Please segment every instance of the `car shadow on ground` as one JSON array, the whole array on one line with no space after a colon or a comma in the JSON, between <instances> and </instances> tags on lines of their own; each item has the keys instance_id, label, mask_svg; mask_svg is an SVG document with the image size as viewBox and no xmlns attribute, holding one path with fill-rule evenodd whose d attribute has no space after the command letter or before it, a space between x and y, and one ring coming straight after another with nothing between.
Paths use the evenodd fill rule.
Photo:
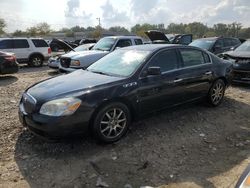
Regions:
<instances>
[{"instance_id":1,"label":"car shadow on ground","mask_svg":"<svg viewBox=\"0 0 250 188\"><path fill-rule=\"evenodd\" d=\"M240 90L250 92L250 84L234 84L231 86Z\"/></svg>"},{"instance_id":2,"label":"car shadow on ground","mask_svg":"<svg viewBox=\"0 0 250 188\"><path fill-rule=\"evenodd\" d=\"M17 80L18 82L18 78L12 75L0 75L0 88L2 86L6 86L16 82Z\"/></svg>"},{"instance_id":3,"label":"car shadow on ground","mask_svg":"<svg viewBox=\"0 0 250 188\"><path fill-rule=\"evenodd\" d=\"M50 70L52 71L48 72L48 75L51 76L58 76L63 74L61 73L57 70Z\"/></svg>"},{"instance_id":4,"label":"car shadow on ground","mask_svg":"<svg viewBox=\"0 0 250 188\"><path fill-rule=\"evenodd\" d=\"M32 67L25 64L20 64L19 66L20 68L18 73L26 73L35 72L39 72L47 70L49 70L49 67L45 64L41 65L43 66L36 67Z\"/></svg>"},{"instance_id":5,"label":"car shadow on ground","mask_svg":"<svg viewBox=\"0 0 250 188\"><path fill-rule=\"evenodd\" d=\"M250 153L250 123L249 119L250 105L226 97L224 103L220 106L216 108L211 108L201 104L194 104L188 105L162 112L135 123L131 127L129 132L123 139L116 143L108 145L100 144L96 143L90 136L74 137L55 143L48 143L33 136L25 130L18 138L15 149L15 159L20 171L25 179L31 187L96 187L97 178L100 177L112 188L120 188L127 184L137 187L144 185L157 186L170 183L193 182L202 187L212 188L216 186L208 179L228 171L249 157ZM233 182L228 182L229 186Z\"/></svg>"}]
</instances>

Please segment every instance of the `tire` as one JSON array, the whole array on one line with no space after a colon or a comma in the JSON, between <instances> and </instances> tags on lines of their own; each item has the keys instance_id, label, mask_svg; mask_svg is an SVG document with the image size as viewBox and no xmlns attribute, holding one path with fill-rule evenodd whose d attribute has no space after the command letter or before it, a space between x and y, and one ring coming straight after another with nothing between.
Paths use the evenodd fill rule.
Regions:
<instances>
[{"instance_id":1,"label":"tire","mask_svg":"<svg viewBox=\"0 0 250 188\"><path fill-rule=\"evenodd\" d=\"M121 139L126 133L131 122L131 117L130 112L127 106L121 103L115 102L116 103L111 103L105 106L98 111L93 122L92 129L94 137L100 141L106 143L112 143L117 141Z\"/></svg>"},{"instance_id":2,"label":"tire","mask_svg":"<svg viewBox=\"0 0 250 188\"><path fill-rule=\"evenodd\" d=\"M43 65L43 60L42 56L38 55L35 55L31 57L28 65L31 66L35 67L39 67Z\"/></svg>"},{"instance_id":3,"label":"tire","mask_svg":"<svg viewBox=\"0 0 250 188\"><path fill-rule=\"evenodd\" d=\"M225 85L224 81L220 79L219 79L215 81L211 87L208 94L208 102L211 106L215 107L220 105L222 103L224 96L226 86Z\"/></svg>"}]
</instances>

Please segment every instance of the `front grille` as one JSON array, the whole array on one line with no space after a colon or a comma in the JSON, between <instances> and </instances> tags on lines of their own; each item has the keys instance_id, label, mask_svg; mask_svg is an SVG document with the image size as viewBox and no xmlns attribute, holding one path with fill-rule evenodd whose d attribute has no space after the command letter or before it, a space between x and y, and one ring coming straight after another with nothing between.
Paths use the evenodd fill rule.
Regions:
<instances>
[{"instance_id":1,"label":"front grille","mask_svg":"<svg viewBox=\"0 0 250 188\"><path fill-rule=\"evenodd\" d=\"M249 79L250 81L250 71L233 71L233 75L235 79L247 79L248 80Z\"/></svg>"},{"instance_id":2,"label":"front grille","mask_svg":"<svg viewBox=\"0 0 250 188\"><path fill-rule=\"evenodd\" d=\"M28 93L24 93L22 97L21 103L23 104L24 111L27 113L31 113L35 110L36 104L36 99L29 94Z\"/></svg>"},{"instance_id":3,"label":"front grille","mask_svg":"<svg viewBox=\"0 0 250 188\"><path fill-rule=\"evenodd\" d=\"M71 59L69 58L64 58L66 57L62 58L61 56L60 60L61 66L65 68L69 68L70 66Z\"/></svg>"}]
</instances>

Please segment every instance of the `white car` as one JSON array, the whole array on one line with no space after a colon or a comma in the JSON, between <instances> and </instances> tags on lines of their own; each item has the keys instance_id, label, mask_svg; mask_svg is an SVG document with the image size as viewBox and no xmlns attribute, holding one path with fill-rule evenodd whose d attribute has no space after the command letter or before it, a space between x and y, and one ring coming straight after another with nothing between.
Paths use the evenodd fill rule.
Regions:
<instances>
[{"instance_id":1,"label":"white car","mask_svg":"<svg viewBox=\"0 0 250 188\"><path fill-rule=\"evenodd\" d=\"M105 37L101 39L95 44L91 50L78 52L72 52L61 56L59 66L59 71L61 72L65 72L67 73L72 72L78 69L85 69L92 64L106 55L117 49L130 46L137 45L142 45L143 41L141 37L135 36L108 36L110 37Z\"/></svg>"},{"instance_id":2,"label":"white car","mask_svg":"<svg viewBox=\"0 0 250 188\"><path fill-rule=\"evenodd\" d=\"M51 55L51 50L48 44L44 39L38 38L0 38L0 50L3 51L7 52L11 52L15 54L18 62L21 63L28 63L29 66L42 66L43 62L48 59Z\"/></svg>"}]
</instances>

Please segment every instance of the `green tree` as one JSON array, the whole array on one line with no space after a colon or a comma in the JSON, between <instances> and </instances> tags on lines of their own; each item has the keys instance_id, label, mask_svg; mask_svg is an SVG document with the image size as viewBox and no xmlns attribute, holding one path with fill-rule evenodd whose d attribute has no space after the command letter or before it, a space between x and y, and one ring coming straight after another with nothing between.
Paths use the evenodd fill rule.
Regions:
<instances>
[{"instance_id":1,"label":"green tree","mask_svg":"<svg viewBox=\"0 0 250 188\"><path fill-rule=\"evenodd\" d=\"M227 35L228 31L228 26L227 25L222 23L217 23L219 24L215 24L213 27L214 33L215 31L216 36L223 36Z\"/></svg>"},{"instance_id":2,"label":"green tree","mask_svg":"<svg viewBox=\"0 0 250 188\"><path fill-rule=\"evenodd\" d=\"M5 33L4 28L6 27L6 23L5 20L0 18L0 34L4 34Z\"/></svg>"},{"instance_id":3,"label":"green tree","mask_svg":"<svg viewBox=\"0 0 250 188\"><path fill-rule=\"evenodd\" d=\"M194 23L190 23L186 25L185 29L185 33L188 33L193 34L194 38L200 38L206 35L204 34L210 29L207 26L202 23L198 22L192 22Z\"/></svg>"},{"instance_id":4,"label":"green tree","mask_svg":"<svg viewBox=\"0 0 250 188\"><path fill-rule=\"evenodd\" d=\"M48 23L44 22L40 23L35 26L37 29L37 33L40 35L46 35L50 33L51 31L50 25Z\"/></svg>"},{"instance_id":5,"label":"green tree","mask_svg":"<svg viewBox=\"0 0 250 188\"><path fill-rule=\"evenodd\" d=\"M119 26L113 26L115 27L110 27L108 30L112 32L117 33L128 34L129 32L126 28Z\"/></svg>"},{"instance_id":6,"label":"green tree","mask_svg":"<svg viewBox=\"0 0 250 188\"><path fill-rule=\"evenodd\" d=\"M28 27L26 31L27 35L32 36L37 36L38 34L38 32L37 27L33 27L35 26L29 28Z\"/></svg>"},{"instance_id":7,"label":"green tree","mask_svg":"<svg viewBox=\"0 0 250 188\"><path fill-rule=\"evenodd\" d=\"M12 36L19 37L27 35L27 33L20 30L17 30L13 32Z\"/></svg>"},{"instance_id":8,"label":"green tree","mask_svg":"<svg viewBox=\"0 0 250 188\"><path fill-rule=\"evenodd\" d=\"M182 23L180 24L170 23L172 24L169 24L167 28L167 32L170 33L178 34L185 33L185 29L186 25Z\"/></svg>"}]
</instances>

